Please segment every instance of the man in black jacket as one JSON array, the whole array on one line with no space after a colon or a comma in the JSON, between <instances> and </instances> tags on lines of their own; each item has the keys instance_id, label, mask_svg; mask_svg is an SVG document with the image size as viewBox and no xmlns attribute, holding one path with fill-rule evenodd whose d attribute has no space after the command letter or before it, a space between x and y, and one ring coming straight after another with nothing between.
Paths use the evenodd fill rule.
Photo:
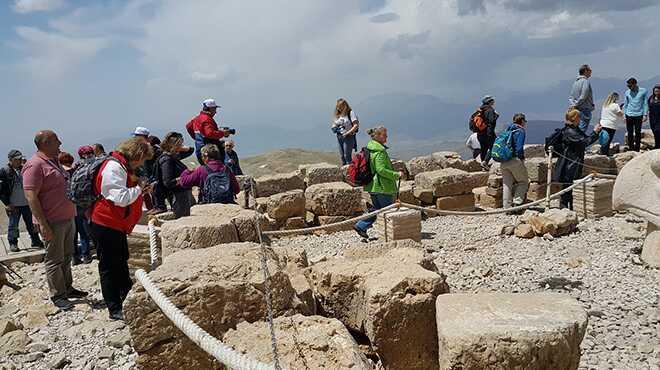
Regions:
<instances>
[{"instance_id":1,"label":"man in black jacket","mask_svg":"<svg viewBox=\"0 0 660 370\"><path fill-rule=\"evenodd\" d=\"M43 244L33 225L32 214L29 207L24 193L21 172L24 158L21 152L17 150L11 150L8 155L9 162L7 166L0 169L0 198L5 206L5 210L9 220L8 229L8 241L10 245L10 251L15 252L19 251L18 247L19 231L19 223L22 216L27 230L31 237L33 247L43 248Z\"/></svg>"},{"instance_id":2,"label":"man in black jacket","mask_svg":"<svg viewBox=\"0 0 660 370\"><path fill-rule=\"evenodd\" d=\"M486 124L486 130L478 133L477 137L481 147L481 153L480 155L482 168L487 171L490 167L489 164L491 157L491 150L496 137L495 131L497 120L499 115L494 108L495 101L493 97L487 94L482 100L482 105L480 108L482 116Z\"/></svg>"}]
</instances>

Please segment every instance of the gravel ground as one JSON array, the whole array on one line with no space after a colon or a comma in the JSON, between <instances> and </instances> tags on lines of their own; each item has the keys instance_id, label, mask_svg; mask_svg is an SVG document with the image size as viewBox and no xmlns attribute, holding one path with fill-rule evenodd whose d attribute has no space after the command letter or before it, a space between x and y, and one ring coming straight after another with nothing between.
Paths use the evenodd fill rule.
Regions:
<instances>
[{"instance_id":1,"label":"gravel ground","mask_svg":"<svg viewBox=\"0 0 660 370\"><path fill-rule=\"evenodd\" d=\"M437 256L436 265L445 274L453 292L478 292L482 291L525 292L553 291L567 293L579 300L589 314L589 325L582 346L583 354L580 369L660 369L660 271L640 265L637 249L641 246L644 224L634 217L621 215L596 221L581 222L577 233L549 241L539 238L528 240L499 236L501 226L515 223L516 217L499 215L486 218L449 216L429 219L423 223L424 248ZM70 362L64 369L130 369L134 367L135 353L125 338L128 330L123 324L109 321L106 312L82 301L74 311L52 315L45 326L25 330L35 343L43 343L49 349L0 359L0 369L49 369L58 356L64 355ZM305 247L311 262L340 255L348 245L361 245L360 238L353 232L342 232L329 235L297 237L273 241L275 245ZM42 265L22 265L14 267L26 281L24 291L37 296L37 302L47 297ZM94 264L74 266L74 286L90 291L92 303L101 299L97 270ZM8 315L24 321L26 307L19 305L13 292L6 287L0 290L0 317Z\"/></svg>"}]
</instances>

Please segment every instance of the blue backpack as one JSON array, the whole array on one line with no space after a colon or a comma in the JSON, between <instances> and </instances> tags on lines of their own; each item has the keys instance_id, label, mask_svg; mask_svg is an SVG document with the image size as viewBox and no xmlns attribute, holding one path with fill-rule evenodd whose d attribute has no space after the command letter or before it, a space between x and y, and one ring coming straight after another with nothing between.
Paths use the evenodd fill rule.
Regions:
<instances>
[{"instance_id":1,"label":"blue backpack","mask_svg":"<svg viewBox=\"0 0 660 370\"><path fill-rule=\"evenodd\" d=\"M227 204L234 203L234 195L231 189L231 181L226 169L223 171L212 171L209 167L205 165L208 175L205 181L200 197L200 203L203 204L218 204L216 203Z\"/></svg>"},{"instance_id":2,"label":"blue backpack","mask_svg":"<svg viewBox=\"0 0 660 370\"><path fill-rule=\"evenodd\" d=\"M495 162L505 162L510 160L514 157L513 138L513 133L519 130L513 130L509 128L499 134L496 139L491 150L491 156Z\"/></svg>"}]
</instances>

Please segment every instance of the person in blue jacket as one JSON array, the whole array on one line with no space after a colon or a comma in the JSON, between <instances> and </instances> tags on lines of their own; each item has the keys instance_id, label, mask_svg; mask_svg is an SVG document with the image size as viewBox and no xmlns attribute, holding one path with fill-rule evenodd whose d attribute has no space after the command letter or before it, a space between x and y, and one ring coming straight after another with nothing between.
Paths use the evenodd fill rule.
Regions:
<instances>
[{"instance_id":1,"label":"person in blue jacket","mask_svg":"<svg viewBox=\"0 0 660 370\"><path fill-rule=\"evenodd\" d=\"M628 91L626 91L623 109L625 115L627 131L627 142L629 150L639 152L641 144L641 131L642 125L648 118L648 113L649 109L648 104L648 93L646 89L638 86L637 80L634 77L627 80Z\"/></svg>"},{"instance_id":2,"label":"person in blue jacket","mask_svg":"<svg viewBox=\"0 0 660 370\"><path fill-rule=\"evenodd\" d=\"M501 169L503 180L503 204L504 208L509 208L512 206L518 206L523 204L525 200L529 185L529 180L527 170L524 164L524 147L526 135L525 129L526 125L526 116L522 113L518 113L513 116L513 123L508 126L507 130L512 131L513 157L509 160L501 163Z\"/></svg>"}]
</instances>

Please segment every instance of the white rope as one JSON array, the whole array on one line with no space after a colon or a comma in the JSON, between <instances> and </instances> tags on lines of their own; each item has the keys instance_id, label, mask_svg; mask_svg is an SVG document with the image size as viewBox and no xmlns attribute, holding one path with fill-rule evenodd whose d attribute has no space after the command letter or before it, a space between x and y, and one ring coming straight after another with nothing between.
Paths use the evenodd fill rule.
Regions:
<instances>
[{"instance_id":1,"label":"white rope","mask_svg":"<svg viewBox=\"0 0 660 370\"><path fill-rule=\"evenodd\" d=\"M242 370L275 370L275 367L250 358L242 354L237 352L206 332L191 320L181 311L169 301L169 300L151 280L144 270L140 269L136 271L135 276L166 317L170 319L176 327L180 329L187 337L201 348L220 362L233 369Z\"/></svg>"},{"instance_id":2,"label":"white rope","mask_svg":"<svg viewBox=\"0 0 660 370\"><path fill-rule=\"evenodd\" d=\"M158 236L156 230L155 224L155 220L151 219L148 223L148 228L150 248L151 270L155 270L160 264L159 257L160 253L158 246Z\"/></svg>"}]
</instances>

